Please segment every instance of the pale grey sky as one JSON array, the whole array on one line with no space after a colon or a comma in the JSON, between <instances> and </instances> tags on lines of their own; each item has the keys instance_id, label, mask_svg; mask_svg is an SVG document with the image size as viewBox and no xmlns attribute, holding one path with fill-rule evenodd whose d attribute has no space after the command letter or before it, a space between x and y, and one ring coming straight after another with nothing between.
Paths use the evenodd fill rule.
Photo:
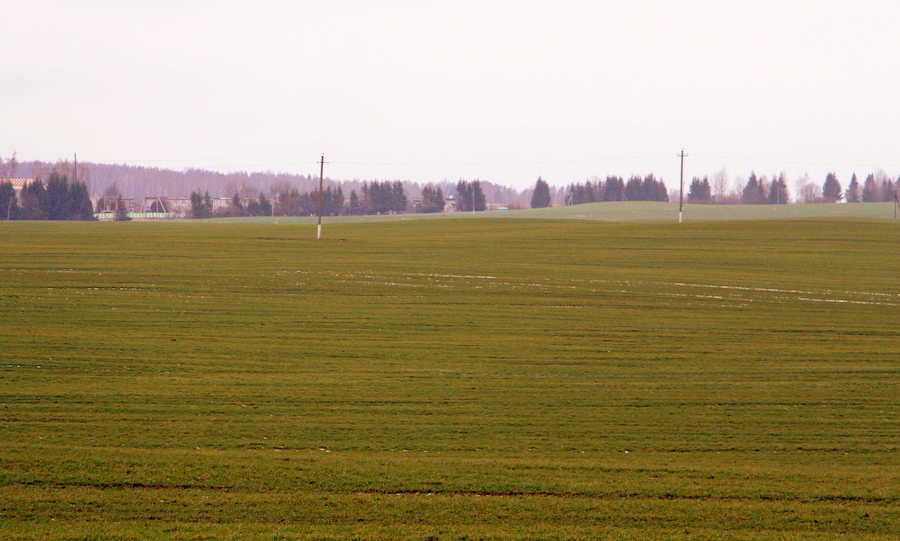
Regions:
<instances>
[{"instance_id":1,"label":"pale grey sky","mask_svg":"<svg viewBox=\"0 0 900 541\"><path fill-rule=\"evenodd\" d=\"M326 155L326 175L333 178L408 179L419 182L480 178L523 189L540 175L556 186L604 175L658 174L672 189L678 184L678 151L687 151L685 176L709 174L725 166L731 177L787 172L790 187L806 171L817 184L833 169L845 186L854 170L861 176L880 167L896 178L900 171L900 37L900 1L560 1L246 1L0 1L0 91L4 120L0 136L0 157L17 152L20 160L64 158L171 168L195 167L222 170L267 170L318 174L317 157Z\"/></svg>"}]
</instances>

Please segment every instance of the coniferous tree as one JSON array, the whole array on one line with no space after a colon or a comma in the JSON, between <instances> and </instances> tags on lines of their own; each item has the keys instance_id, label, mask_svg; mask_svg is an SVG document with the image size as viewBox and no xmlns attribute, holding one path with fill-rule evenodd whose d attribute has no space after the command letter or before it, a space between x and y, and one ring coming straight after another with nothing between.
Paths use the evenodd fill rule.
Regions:
<instances>
[{"instance_id":1,"label":"coniferous tree","mask_svg":"<svg viewBox=\"0 0 900 541\"><path fill-rule=\"evenodd\" d=\"M474 209L473 202L473 196L472 187L469 182L461 179L456 183L457 201L457 212L470 212Z\"/></svg>"},{"instance_id":2,"label":"coniferous tree","mask_svg":"<svg viewBox=\"0 0 900 541\"><path fill-rule=\"evenodd\" d=\"M203 218L203 207L202 194L195 191L190 194L191 206L191 217L197 219Z\"/></svg>"},{"instance_id":3,"label":"coniferous tree","mask_svg":"<svg viewBox=\"0 0 900 541\"><path fill-rule=\"evenodd\" d=\"M390 208L389 194L386 194L382 184L378 181L374 181L369 184L368 194L370 202L366 214L376 214L378 215L387 213Z\"/></svg>"},{"instance_id":4,"label":"coniferous tree","mask_svg":"<svg viewBox=\"0 0 900 541\"><path fill-rule=\"evenodd\" d=\"M46 189L41 179L37 178L23 187L20 194L22 207L20 214L20 219L29 220L40 220L47 219L45 210L47 194Z\"/></svg>"},{"instance_id":5,"label":"coniferous tree","mask_svg":"<svg viewBox=\"0 0 900 541\"><path fill-rule=\"evenodd\" d=\"M566 201L566 205L574 205L590 203L602 200L603 192L603 183L599 179L595 184L588 179L584 184L576 183L569 186L567 190Z\"/></svg>"},{"instance_id":6,"label":"coniferous tree","mask_svg":"<svg viewBox=\"0 0 900 541\"><path fill-rule=\"evenodd\" d=\"M875 179L874 174L870 173L867 177L864 183L861 196L862 202L877 202L882 200L882 195L877 182Z\"/></svg>"},{"instance_id":7,"label":"coniferous tree","mask_svg":"<svg viewBox=\"0 0 900 541\"><path fill-rule=\"evenodd\" d=\"M342 214L345 200L341 186L336 187L330 186L323 191L323 215L328 216L338 216ZM318 190L312 194L312 195L317 207Z\"/></svg>"},{"instance_id":8,"label":"coniferous tree","mask_svg":"<svg viewBox=\"0 0 900 541\"><path fill-rule=\"evenodd\" d=\"M370 193L369 185L367 182L363 182L360 190L359 205L359 215L366 215L375 214L374 207Z\"/></svg>"},{"instance_id":9,"label":"coniferous tree","mask_svg":"<svg viewBox=\"0 0 900 541\"><path fill-rule=\"evenodd\" d=\"M66 220L71 219L71 202L67 177L57 172L52 172L46 187L46 206L44 210L47 219L52 220Z\"/></svg>"},{"instance_id":10,"label":"coniferous tree","mask_svg":"<svg viewBox=\"0 0 900 541\"><path fill-rule=\"evenodd\" d=\"M258 198L250 200L246 207L246 214L250 216L268 216L272 215L272 205L266 197L264 193L260 191Z\"/></svg>"},{"instance_id":11,"label":"coniferous tree","mask_svg":"<svg viewBox=\"0 0 900 541\"><path fill-rule=\"evenodd\" d=\"M711 188L708 177L704 177L702 180L698 177L693 177L689 189L687 196L688 202L705 204L711 202Z\"/></svg>"},{"instance_id":12,"label":"coniferous tree","mask_svg":"<svg viewBox=\"0 0 900 541\"><path fill-rule=\"evenodd\" d=\"M384 214L388 214L392 209L392 189L388 181L381 183L377 181L373 181L370 185L370 195L372 199L375 213L379 215Z\"/></svg>"},{"instance_id":13,"label":"coniferous tree","mask_svg":"<svg viewBox=\"0 0 900 541\"><path fill-rule=\"evenodd\" d=\"M585 185L586 196L589 202L599 202L603 200L604 186L602 179L598 179L592 183L588 180Z\"/></svg>"},{"instance_id":14,"label":"coniferous tree","mask_svg":"<svg viewBox=\"0 0 900 541\"><path fill-rule=\"evenodd\" d=\"M584 204L583 189L580 184L570 184L566 191L566 195L564 204L567 206Z\"/></svg>"},{"instance_id":15,"label":"coniferous tree","mask_svg":"<svg viewBox=\"0 0 900 541\"><path fill-rule=\"evenodd\" d=\"M11 181L0 181L0 219L5 220L9 220L16 219L18 209L16 193Z\"/></svg>"},{"instance_id":16,"label":"coniferous tree","mask_svg":"<svg viewBox=\"0 0 900 541\"><path fill-rule=\"evenodd\" d=\"M602 201L623 201L625 192L625 184L622 177L612 176L607 176L604 185L603 196Z\"/></svg>"},{"instance_id":17,"label":"coniferous tree","mask_svg":"<svg viewBox=\"0 0 900 541\"><path fill-rule=\"evenodd\" d=\"M835 173L831 172L826 175L826 178L822 188L822 195L825 202L837 203L843 199L842 187Z\"/></svg>"},{"instance_id":18,"label":"coniferous tree","mask_svg":"<svg viewBox=\"0 0 900 541\"><path fill-rule=\"evenodd\" d=\"M349 214L352 216L361 215L360 200L355 190L351 190L349 202Z\"/></svg>"},{"instance_id":19,"label":"coniferous tree","mask_svg":"<svg viewBox=\"0 0 900 541\"><path fill-rule=\"evenodd\" d=\"M653 173L651 173L642 178L638 175L632 175L624 185L623 194L623 199L629 201L668 201L668 195L666 187L664 183L661 179L657 179ZM618 191L618 186L613 190L607 191ZM617 184L621 185L620 177ZM610 178L606 184L610 185Z\"/></svg>"},{"instance_id":20,"label":"coniferous tree","mask_svg":"<svg viewBox=\"0 0 900 541\"><path fill-rule=\"evenodd\" d=\"M768 198L768 204L787 204L789 201L789 192L784 173L774 176L769 189Z\"/></svg>"},{"instance_id":21,"label":"coniferous tree","mask_svg":"<svg viewBox=\"0 0 900 541\"><path fill-rule=\"evenodd\" d=\"M318 215L318 190L301 194L298 193L297 201L298 203L298 209L295 215L306 216L314 216Z\"/></svg>"},{"instance_id":22,"label":"coniferous tree","mask_svg":"<svg viewBox=\"0 0 900 541\"><path fill-rule=\"evenodd\" d=\"M580 205L589 202L589 198L587 192L586 187L580 184L570 184L567 189L565 201L565 205Z\"/></svg>"},{"instance_id":23,"label":"coniferous tree","mask_svg":"<svg viewBox=\"0 0 900 541\"><path fill-rule=\"evenodd\" d=\"M481 185L481 181L477 179L471 182L460 179L456 184L457 200L457 211L461 212L482 211L486 209L486 199Z\"/></svg>"},{"instance_id":24,"label":"coniferous tree","mask_svg":"<svg viewBox=\"0 0 900 541\"><path fill-rule=\"evenodd\" d=\"M440 186L436 187L428 183L422 190L422 204L420 208L420 212L425 213L434 213L443 212L445 203L443 192Z\"/></svg>"},{"instance_id":25,"label":"coniferous tree","mask_svg":"<svg viewBox=\"0 0 900 541\"><path fill-rule=\"evenodd\" d=\"M376 181L369 183L363 183L359 200L359 212L364 215L398 213L405 213L408 202L401 180L393 182L387 181L382 182ZM343 204L343 194L341 190L340 194L341 204Z\"/></svg>"},{"instance_id":26,"label":"coniferous tree","mask_svg":"<svg viewBox=\"0 0 900 541\"><path fill-rule=\"evenodd\" d=\"M408 203L408 199L405 193L402 181L395 181L391 187L391 193L390 197L391 209L394 213L400 214L405 213Z\"/></svg>"},{"instance_id":27,"label":"coniferous tree","mask_svg":"<svg viewBox=\"0 0 900 541\"><path fill-rule=\"evenodd\" d=\"M889 177L885 176L882 181L881 191L881 200L884 202L890 202L895 201L895 197L897 196L897 189L900 188L900 178L899 176L896 183L892 181Z\"/></svg>"},{"instance_id":28,"label":"coniferous tree","mask_svg":"<svg viewBox=\"0 0 900 541\"><path fill-rule=\"evenodd\" d=\"M243 216L245 213L243 204L239 193L235 193L232 197L231 206L231 215L237 217Z\"/></svg>"},{"instance_id":29,"label":"coniferous tree","mask_svg":"<svg viewBox=\"0 0 900 541\"><path fill-rule=\"evenodd\" d=\"M114 221L131 221L131 216L129 218L126 204L121 195L118 195L115 202L115 212Z\"/></svg>"},{"instance_id":30,"label":"coniferous tree","mask_svg":"<svg viewBox=\"0 0 900 541\"><path fill-rule=\"evenodd\" d=\"M208 191L202 195L197 191L191 193L190 197L191 201L191 217L195 219L204 219L213 217L212 206L212 201Z\"/></svg>"},{"instance_id":31,"label":"coniferous tree","mask_svg":"<svg viewBox=\"0 0 900 541\"><path fill-rule=\"evenodd\" d=\"M93 207L88 190L85 184L81 182L75 182L69 186L69 196L70 202L69 219L88 221L96 219L94 215Z\"/></svg>"},{"instance_id":32,"label":"coniferous tree","mask_svg":"<svg viewBox=\"0 0 900 541\"><path fill-rule=\"evenodd\" d=\"M857 203L861 201L861 194L860 187L855 171L852 175L851 180L846 190L845 194L845 198L848 203Z\"/></svg>"},{"instance_id":33,"label":"coniferous tree","mask_svg":"<svg viewBox=\"0 0 900 541\"><path fill-rule=\"evenodd\" d=\"M536 182L531 200L531 208L545 208L551 206L551 199L549 187L549 184L540 177L539 177Z\"/></svg>"},{"instance_id":34,"label":"coniferous tree","mask_svg":"<svg viewBox=\"0 0 900 541\"><path fill-rule=\"evenodd\" d=\"M300 216L303 210L303 199L297 189L284 186L277 196L278 207L276 213L283 216Z\"/></svg>"},{"instance_id":35,"label":"coniferous tree","mask_svg":"<svg viewBox=\"0 0 900 541\"><path fill-rule=\"evenodd\" d=\"M742 192L742 200L744 204L763 204L766 200L766 194L764 188L759 179L754 172L752 172Z\"/></svg>"},{"instance_id":36,"label":"coniferous tree","mask_svg":"<svg viewBox=\"0 0 900 541\"><path fill-rule=\"evenodd\" d=\"M259 207L259 216L269 216L273 215L273 204L266 198L265 194L261 191L259 195L258 201Z\"/></svg>"},{"instance_id":37,"label":"coniferous tree","mask_svg":"<svg viewBox=\"0 0 900 541\"><path fill-rule=\"evenodd\" d=\"M665 185L661 179L656 179L653 173L649 173L642 181L642 200L663 202L668 201L668 194Z\"/></svg>"},{"instance_id":38,"label":"coniferous tree","mask_svg":"<svg viewBox=\"0 0 900 541\"><path fill-rule=\"evenodd\" d=\"M642 180L640 176L636 175L632 175L625 184L624 189L624 199L628 201L638 201L644 199Z\"/></svg>"},{"instance_id":39,"label":"coniferous tree","mask_svg":"<svg viewBox=\"0 0 900 541\"><path fill-rule=\"evenodd\" d=\"M472 189L474 200L474 211L486 211L486 198L481 186L481 181L476 179L472 183Z\"/></svg>"},{"instance_id":40,"label":"coniferous tree","mask_svg":"<svg viewBox=\"0 0 900 541\"><path fill-rule=\"evenodd\" d=\"M205 191L203 197L203 204L204 212L206 217L214 217L214 207L212 199L208 191Z\"/></svg>"}]
</instances>

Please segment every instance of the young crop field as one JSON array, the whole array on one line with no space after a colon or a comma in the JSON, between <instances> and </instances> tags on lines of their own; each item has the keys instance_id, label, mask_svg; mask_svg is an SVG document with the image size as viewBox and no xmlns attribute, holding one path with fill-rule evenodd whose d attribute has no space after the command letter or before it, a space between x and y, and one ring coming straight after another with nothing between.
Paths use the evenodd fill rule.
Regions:
<instances>
[{"instance_id":1,"label":"young crop field","mask_svg":"<svg viewBox=\"0 0 900 541\"><path fill-rule=\"evenodd\" d=\"M526 218L614 221L627 221L664 220L677 222L679 205L675 203L637 201L633 202L607 202L543 208L502 211L382 215L326 217L328 223L355 223L441 219ZM823 203L821 204L741 205L685 204L683 217L687 221L727 220L787 220L810 219L895 219L897 207L894 203L863 203L845 204ZM219 223L245 223L316 224L317 216L307 217L289 217L217 218L204 221Z\"/></svg>"},{"instance_id":2,"label":"young crop field","mask_svg":"<svg viewBox=\"0 0 900 541\"><path fill-rule=\"evenodd\" d=\"M280 223L106 223L8 222L0 224L0 539L92 539L505 540L670 539L887 540L900 538L900 226L891 220L788 220L652 222L568 220L462 219L327 224L323 241L315 241L315 226Z\"/></svg>"}]
</instances>

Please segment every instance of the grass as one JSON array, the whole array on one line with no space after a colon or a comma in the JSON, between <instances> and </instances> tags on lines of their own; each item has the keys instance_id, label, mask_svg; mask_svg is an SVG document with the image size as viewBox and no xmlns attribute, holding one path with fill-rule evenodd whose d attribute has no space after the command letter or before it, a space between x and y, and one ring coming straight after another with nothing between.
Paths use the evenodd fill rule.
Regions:
<instances>
[{"instance_id":1,"label":"grass","mask_svg":"<svg viewBox=\"0 0 900 541\"><path fill-rule=\"evenodd\" d=\"M678 221L678 203L644 202L608 202L535 209L465 213L413 214L369 216L324 217L325 224L342 223L360 223L441 219L481 219L486 218L565 219L611 221ZM849 204L735 205L709 205L685 204L683 217L685 221L731 220L859 219L894 219L895 203L855 203ZM222 223L315 224L317 217L303 217L222 218L200 221Z\"/></svg>"},{"instance_id":2,"label":"grass","mask_svg":"<svg viewBox=\"0 0 900 541\"><path fill-rule=\"evenodd\" d=\"M598 539L895 539L900 533L900 366L900 281L900 230L893 221L700 221L685 223L505 219L329 224L326 241L314 242L315 227L243 223L0 223L0 537L12 539Z\"/></svg>"}]
</instances>

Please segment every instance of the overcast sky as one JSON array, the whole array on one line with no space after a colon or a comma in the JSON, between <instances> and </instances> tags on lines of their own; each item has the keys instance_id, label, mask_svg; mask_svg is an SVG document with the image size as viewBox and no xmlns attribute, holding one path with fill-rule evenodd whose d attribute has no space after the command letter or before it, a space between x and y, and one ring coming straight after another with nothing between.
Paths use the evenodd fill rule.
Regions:
<instances>
[{"instance_id":1,"label":"overcast sky","mask_svg":"<svg viewBox=\"0 0 900 541\"><path fill-rule=\"evenodd\" d=\"M680 149L688 153L684 176L705 175L725 167L731 177L787 172L790 186L805 171L818 183L833 169L845 186L853 170L862 176L880 167L896 178L900 171L900 1L558 1L246 1L0 1L0 100L4 103L0 156L52 161L78 154L79 161L123 163L176 169L265 170L318 174L317 159L325 153L327 176L339 179L407 179L419 182L480 178L523 189L540 176L558 186L598 176L656 173L673 189L678 184Z\"/></svg>"}]
</instances>

